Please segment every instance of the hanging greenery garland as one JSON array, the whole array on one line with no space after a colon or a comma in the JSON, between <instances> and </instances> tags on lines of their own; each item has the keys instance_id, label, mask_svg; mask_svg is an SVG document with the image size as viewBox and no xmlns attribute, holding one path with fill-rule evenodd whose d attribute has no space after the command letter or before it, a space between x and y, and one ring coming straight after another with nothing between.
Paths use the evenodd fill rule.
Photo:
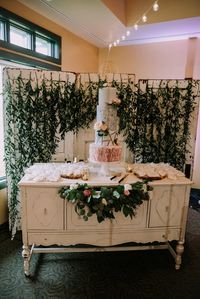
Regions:
<instances>
[{"instance_id":1,"label":"hanging greenery garland","mask_svg":"<svg viewBox=\"0 0 200 299\"><path fill-rule=\"evenodd\" d=\"M149 86L149 80L142 80L138 83L144 85L142 90L138 84L137 91L133 95L132 109L130 117L128 116L132 121L127 122L126 133L127 133L126 142L130 150L134 153L136 162L152 162L157 163L162 162L169 163L173 166L183 171L183 168L185 163L186 147L190 134L190 130L191 114L195 106L195 99L197 95L194 94L193 89L195 83L191 81L186 82L187 86L183 88L178 86L178 81L176 81L170 88L168 79L165 83L161 80L157 89Z\"/></svg>"},{"instance_id":2,"label":"hanging greenery garland","mask_svg":"<svg viewBox=\"0 0 200 299\"><path fill-rule=\"evenodd\" d=\"M16 227L18 221L17 216L19 216L18 199L19 194L18 183L23 175L25 168L36 162L47 162L51 159L52 155L55 151L59 139L56 136L57 123L56 112L57 103L55 100L55 94L58 86L55 87L51 81L50 85L50 89L48 89L44 79L43 80L41 85L39 86L38 81L33 89L32 84L32 79L24 80L20 74L15 80L8 80L4 90L5 100L5 112L7 120L5 130L5 152L6 172L8 179L9 191L9 209L10 227L12 228Z\"/></svg>"},{"instance_id":3,"label":"hanging greenery garland","mask_svg":"<svg viewBox=\"0 0 200 299\"><path fill-rule=\"evenodd\" d=\"M58 131L62 139L69 130L77 134L79 128L88 128L96 115L96 108L98 100L98 90L107 80L100 79L95 83L89 78L88 84L84 85L80 82L74 82L58 80L53 80L52 74L48 80L44 76L42 80L29 78L23 80L21 72L15 80L8 77L4 90L5 116L5 152L6 170L8 179L10 228L15 229L19 214L19 197L18 183L24 173L25 168L36 162L49 162L59 142ZM189 80L186 87L180 88L176 80L171 87L169 80L161 81L157 89L150 85L149 80L140 81L134 92L132 82L117 82L113 80L111 85L117 88L117 93L122 105L117 106L118 115L120 119L120 131L124 136L128 148L134 153L136 162L166 162L181 170L185 162L186 147L190 131L191 114L194 108L196 95L194 89L195 81ZM143 90L139 87L143 83Z\"/></svg>"}]
</instances>

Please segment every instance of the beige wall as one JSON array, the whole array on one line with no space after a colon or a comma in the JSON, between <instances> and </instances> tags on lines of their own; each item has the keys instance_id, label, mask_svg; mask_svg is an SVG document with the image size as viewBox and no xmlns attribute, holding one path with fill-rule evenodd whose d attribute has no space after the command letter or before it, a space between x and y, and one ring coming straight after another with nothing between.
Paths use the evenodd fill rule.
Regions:
<instances>
[{"instance_id":1,"label":"beige wall","mask_svg":"<svg viewBox=\"0 0 200 299\"><path fill-rule=\"evenodd\" d=\"M94 46L73 34L66 30L62 27L52 22L48 19L36 13L35 11L31 10L17 1L15 0L0 0L0 6L1 6L22 17L62 37L62 70L66 71L83 72L97 72L98 68L98 49Z\"/></svg>"},{"instance_id":2,"label":"beige wall","mask_svg":"<svg viewBox=\"0 0 200 299\"><path fill-rule=\"evenodd\" d=\"M7 196L6 189L2 189L1 191L0 189L0 225L8 221L8 211Z\"/></svg>"},{"instance_id":3,"label":"beige wall","mask_svg":"<svg viewBox=\"0 0 200 299\"><path fill-rule=\"evenodd\" d=\"M167 42L163 42L129 46L112 47L110 51L104 48L99 50L99 72L105 72L105 65L107 65L106 72L123 73L134 73L137 79L161 79L181 79L189 76L199 80L200 77L200 39L194 40L184 40Z\"/></svg>"},{"instance_id":4,"label":"beige wall","mask_svg":"<svg viewBox=\"0 0 200 299\"><path fill-rule=\"evenodd\" d=\"M197 188L200 189L200 107L199 109L199 115L198 120L197 133L196 137L195 152L194 161L193 178L193 188Z\"/></svg>"}]
</instances>

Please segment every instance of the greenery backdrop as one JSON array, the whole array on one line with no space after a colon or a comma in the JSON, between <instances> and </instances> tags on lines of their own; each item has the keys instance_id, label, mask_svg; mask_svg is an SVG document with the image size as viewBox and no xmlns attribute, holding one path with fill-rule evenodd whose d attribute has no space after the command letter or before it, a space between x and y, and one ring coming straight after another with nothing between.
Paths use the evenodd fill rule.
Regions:
<instances>
[{"instance_id":1,"label":"greenery backdrop","mask_svg":"<svg viewBox=\"0 0 200 299\"><path fill-rule=\"evenodd\" d=\"M4 105L5 125L5 153L6 169L8 180L9 218L10 228L14 235L20 220L20 207L18 183L24 173L25 168L36 162L49 162L54 154L59 141L69 131L77 133L80 128L88 128L95 117L98 98L98 89L105 83L117 88L118 96L121 100L121 105L117 107L120 121L120 131L124 136L128 147L134 154L136 162L167 162L182 170L185 162L186 148L190 130L191 114L194 108L196 94L193 87L199 82L187 79L185 88L179 87L179 81L174 81L171 87L168 80L161 81L157 88L150 86L148 80L139 81L138 85L133 89L132 77L127 76L128 80L109 80L99 76L97 80L92 80L89 75L87 84L81 82L79 74L66 73L65 79L63 79L62 73L42 71L19 71L8 69L5 73Z\"/></svg>"}]
</instances>

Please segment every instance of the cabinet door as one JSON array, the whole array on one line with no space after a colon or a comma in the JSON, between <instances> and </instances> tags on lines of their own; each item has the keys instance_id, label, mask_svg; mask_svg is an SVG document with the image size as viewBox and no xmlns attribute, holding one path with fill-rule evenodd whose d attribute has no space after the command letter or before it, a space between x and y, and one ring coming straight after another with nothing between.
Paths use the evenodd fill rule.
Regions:
<instances>
[{"instance_id":1,"label":"cabinet door","mask_svg":"<svg viewBox=\"0 0 200 299\"><path fill-rule=\"evenodd\" d=\"M85 221L81 218L83 217L78 216L76 212L75 211L74 206L73 204L68 202L66 205L66 229L70 231L71 230L75 230L82 231L86 230L90 231L94 231L107 229L107 231L110 227L110 223L109 219L107 219L104 221L100 223L98 223L96 215L91 215L93 216L89 217L88 221Z\"/></svg>"},{"instance_id":2,"label":"cabinet door","mask_svg":"<svg viewBox=\"0 0 200 299\"><path fill-rule=\"evenodd\" d=\"M27 212L27 225L28 229L63 229L63 201L58 194L57 188L38 188L30 187L26 189Z\"/></svg>"},{"instance_id":3,"label":"cabinet door","mask_svg":"<svg viewBox=\"0 0 200 299\"><path fill-rule=\"evenodd\" d=\"M132 219L129 217L131 216L125 217L123 213L121 212L115 214L115 219L112 220L112 224L113 228L119 228L117 229L123 228L132 229L144 228L146 227L147 217L147 201L144 201L143 204L138 207L137 206L135 217L134 215Z\"/></svg>"},{"instance_id":4,"label":"cabinet door","mask_svg":"<svg viewBox=\"0 0 200 299\"><path fill-rule=\"evenodd\" d=\"M175 186L157 186L153 187L152 195L150 202L151 207L150 210L149 227L154 227L171 226L180 227L181 223L184 204L186 193L186 186L177 185Z\"/></svg>"}]
</instances>

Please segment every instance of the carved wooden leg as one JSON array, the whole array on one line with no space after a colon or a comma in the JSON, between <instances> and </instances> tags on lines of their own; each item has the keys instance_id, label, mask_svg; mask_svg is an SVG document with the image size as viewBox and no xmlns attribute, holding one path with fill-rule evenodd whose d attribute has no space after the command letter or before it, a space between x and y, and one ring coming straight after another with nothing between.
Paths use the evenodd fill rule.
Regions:
<instances>
[{"instance_id":1,"label":"carved wooden leg","mask_svg":"<svg viewBox=\"0 0 200 299\"><path fill-rule=\"evenodd\" d=\"M182 260L182 256L184 249L184 241L178 241L178 245L176 247L176 252L177 252L175 260L176 264L175 263L175 268L176 270L180 269L180 267Z\"/></svg>"},{"instance_id":2,"label":"carved wooden leg","mask_svg":"<svg viewBox=\"0 0 200 299\"><path fill-rule=\"evenodd\" d=\"M29 276L30 275L29 268L30 254L30 250L28 246L24 245L23 246L22 256L24 259L24 272L26 276Z\"/></svg>"}]
</instances>

